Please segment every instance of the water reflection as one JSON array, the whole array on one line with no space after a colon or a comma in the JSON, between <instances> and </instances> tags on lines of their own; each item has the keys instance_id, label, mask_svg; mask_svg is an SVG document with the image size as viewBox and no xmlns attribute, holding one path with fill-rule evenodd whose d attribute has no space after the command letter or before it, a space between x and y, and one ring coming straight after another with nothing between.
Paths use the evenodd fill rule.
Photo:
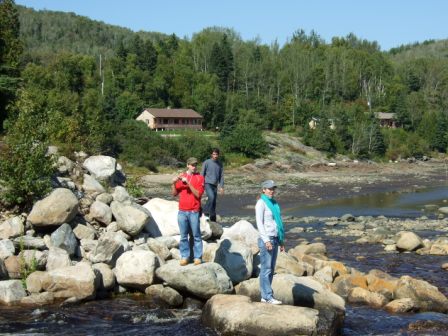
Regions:
<instances>
[{"instance_id":1,"label":"water reflection","mask_svg":"<svg viewBox=\"0 0 448 336\"><path fill-rule=\"evenodd\" d=\"M432 204L436 208L444 206L448 206L446 202L448 198L448 186L442 186L440 187L423 189L405 193L395 192L372 193L372 194L321 202L317 204L306 206L288 203L283 208L284 214L302 217L307 216L328 217L335 216L339 217L347 213L357 216L377 216L382 215L390 217L407 218L414 218L423 215L435 216L435 212L424 212L425 205Z\"/></svg>"}]
</instances>

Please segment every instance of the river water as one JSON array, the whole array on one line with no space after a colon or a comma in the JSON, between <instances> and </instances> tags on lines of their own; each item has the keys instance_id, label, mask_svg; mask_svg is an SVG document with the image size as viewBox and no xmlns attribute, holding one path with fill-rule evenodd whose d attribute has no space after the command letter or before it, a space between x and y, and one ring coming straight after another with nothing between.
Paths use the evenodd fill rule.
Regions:
<instances>
[{"instance_id":1,"label":"river water","mask_svg":"<svg viewBox=\"0 0 448 336\"><path fill-rule=\"evenodd\" d=\"M167 309L151 301L143 295L130 295L113 299L99 300L71 306L61 306L55 305L38 308L24 308L0 306L0 335L47 335L51 334L66 335L186 335L197 336L218 334L200 324L200 309ZM323 223L304 224L300 223L288 224L288 229L294 226L308 226L312 228L309 233L288 234L289 247L295 246L301 238L312 239L318 236L326 244L329 258L340 261L347 265L366 272L372 269L379 269L395 276L409 275L426 280L435 285L448 296L448 274L439 265L448 261L448 257L436 256L421 256L410 253L385 253L379 244L367 245L355 244L350 237L328 237L322 234ZM407 193L386 192L322 202L316 205L299 206L292 199L279 197L285 215L301 217L305 216L328 217L350 213L356 216L364 215L415 218L423 215L434 217L435 213L424 211L426 205L448 206L448 185L439 187L417 190ZM343 331L343 335L447 335L448 315L435 313L405 314L389 314L383 310L356 305L347 304L346 317ZM250 205L254 203L252 198L245 197L238 200L232 211L223 215L254 215ZM421 330L417 327L409 331L408 325L425 323L427 327ZM437 327L433 329L428 329L428 324Z\"/></svg>"}]
</instances>

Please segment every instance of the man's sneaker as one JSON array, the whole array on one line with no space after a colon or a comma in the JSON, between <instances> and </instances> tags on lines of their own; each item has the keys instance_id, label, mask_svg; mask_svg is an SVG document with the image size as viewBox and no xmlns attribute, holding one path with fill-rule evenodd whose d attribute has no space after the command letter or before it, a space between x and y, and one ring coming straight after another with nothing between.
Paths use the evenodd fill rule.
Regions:
<instances>
[{"instance_id":1,"label":"man's sneaker","mask_svg":"<svg viewBox=\"0 0 448 336\"><path fill-rule=\"evenodd\" d=\"M281 305L282 303L282 302L274 298L272 298L268 300L262 298L261 301L262 303L266 303L276 305Z\"/></svg>"},{"instance_id":2,"label":"man's sneaker","mask_svg":"<svg viewBox=\"0 0 448 336\"><path fill-rule=\"evenodd\" d=\"M194 259L194 265L198 265L202 264L202 260L200 259Z\"/></svg>"},{"instance_id":3,"label":"man's sneaker","mask_svg":"<svg viewBox=\"0 0 448 336\"><path fill-rule=\"evenodd\" d=\"M184 266L188 265L188 260L186 259L181 259L179 264L181 265L179 266Z\"/></svg>"}]
</instances>

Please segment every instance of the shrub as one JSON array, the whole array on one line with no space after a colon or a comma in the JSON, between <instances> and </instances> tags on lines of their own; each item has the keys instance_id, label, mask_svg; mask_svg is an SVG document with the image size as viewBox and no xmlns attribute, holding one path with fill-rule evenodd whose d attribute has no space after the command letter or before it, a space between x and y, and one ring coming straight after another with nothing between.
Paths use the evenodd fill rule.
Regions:
<instances>
[{"instance_id":1,"label":"shrub","mask_svg":"<svg viewBox=\"0 0 448 336\"><path fill-rule=\"evenodd\" d=\"M240 124L222 138L222 144L226 151L231 152L240 153L250 158L257 158L269 152L269 148L267 143L262 136L262 132L253 125L247 124Z\"/></svg>"},{"instance_id":2,"label":"shrub","mask_svg":"<svg viewBox=\"0 0 448 336\"><path fill-rule=\"evenodd\" d=\"M40 198L50 191L51 187L51 177L54 171L52 159L46 156L48 145L45 132L45 116L34 112L32 103L24 97L15 107L18 113L16 119L8 125L8 132L5 139L6 147L5 151L0 154L0 184L3 189L0 196L3 202L7 205L30 205L36 200Z\"/></svg>"}]
</instances>

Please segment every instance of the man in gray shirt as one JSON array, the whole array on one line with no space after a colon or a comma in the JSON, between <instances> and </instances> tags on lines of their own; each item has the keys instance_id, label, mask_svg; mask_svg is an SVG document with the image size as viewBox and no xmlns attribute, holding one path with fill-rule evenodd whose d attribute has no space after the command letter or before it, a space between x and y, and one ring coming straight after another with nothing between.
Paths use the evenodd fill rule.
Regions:
<instances>
[{"instance_id":1,"label":"man in gray shirt","mask_svg":"<svg viewBox=\"0 0 448 336\"><path fill-rule=\"evenodd\" d=\"M212 221L216 221L216 202L218 190L222 194L224 190L224 185L223 166L219 158L220 152L218 148L212 148L211 158L203 162L201 173L205 179L205 191L208 198L206 203L203 209L203 213Z\"/></svg>"}]
</instances>

